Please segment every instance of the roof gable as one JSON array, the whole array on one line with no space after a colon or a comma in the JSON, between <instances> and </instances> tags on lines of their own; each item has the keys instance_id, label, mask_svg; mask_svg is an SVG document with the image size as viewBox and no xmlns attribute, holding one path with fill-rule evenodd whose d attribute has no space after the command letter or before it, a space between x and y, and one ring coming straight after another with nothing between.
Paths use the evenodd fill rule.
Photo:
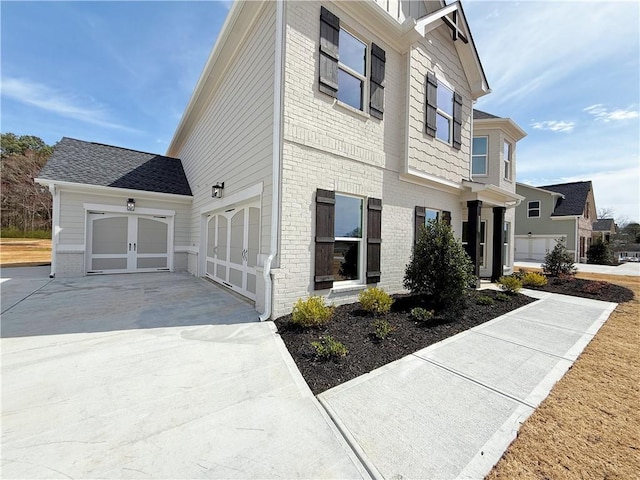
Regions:
<instances>
[{"instance_id":1,"label":"roof gable","mask_svg":"<svg viewBox=\"0 0 640 480\"><path fill-rule=\"evenodd\" d=\"M39 179L144 191L191 196L191 190L179 159L107 145L64 137L54 148L53 153L39 174Z\"/></svg>"},{"instance_id":2,"label":"roof gable","mask_svg":"<svg viewBox=\"0 0 640 480\"><path fill-rule=\"evenodd\" d=\"M559 193L563 195L558 201L551 216L578 216L583 214L587 201L589 193L592 188L591 181L585 181L561 184L541 186L537 188Z\"/></svg>"},{"instance_id":3,"label":"roof gable","mask_svg":"<svg viewBox=\"0 0 640 480\"><path fill-rule=\"evenodd\" d=\"M610 218L602 218L593 223L592 230L595 231L615 231L615 226L614 219Z\"/></svg>"}]
</instances>

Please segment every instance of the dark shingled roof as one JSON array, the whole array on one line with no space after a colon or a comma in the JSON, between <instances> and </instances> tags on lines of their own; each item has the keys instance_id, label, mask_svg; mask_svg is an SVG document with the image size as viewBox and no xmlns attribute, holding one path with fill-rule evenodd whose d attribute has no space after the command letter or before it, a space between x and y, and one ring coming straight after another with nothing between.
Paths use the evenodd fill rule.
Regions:
<instances>
[{"instance_id":1,"label":"dark shingled roof","mask_svg":"<svg viewBox=\"0 0 640 480\"><path fill-rule=\"evenodd\" d=\"M501 118L501 117L482 111L475 109L473 109L473 119L497 119Z\"/></svg>"},{"instance_id":2,"label":"dark shingled roof","mask_svg":"<svg viewBox=\"0 0 640 480\"><path fill-rule=\"evenodd\" d=\"M181 163L179 159L112 146L64 137L55 147L53 153L37 177L43 179L109 187L191 196L192 193Z\"/></svg>"},{"instance_id":3,"label":"dark shingled roof","mask_svg":"<svg viewBox=\"0 0 640 480\"><path fill-rule=\"evenodd\" d=\"M559 216L582 215L584 211L587 200L588 194L592 187L591 181L583 181L563 184L549 185L537 187L542 189L562 194L565 198L558 199L557 203L552 216Z\"/></svg>"},{"instance_id":4,"label":"dark shingled roof","mask_svg":"<svg viewBox=\"0 0 640 480\"><path fill-rule=\"evenodd\" d=\"M604 219L599 219L595 222L593 223L592 230L595 231L612 231L615 224L614 223L614 219L608 218L602 218Z\"/></svg>"}]
</instances>

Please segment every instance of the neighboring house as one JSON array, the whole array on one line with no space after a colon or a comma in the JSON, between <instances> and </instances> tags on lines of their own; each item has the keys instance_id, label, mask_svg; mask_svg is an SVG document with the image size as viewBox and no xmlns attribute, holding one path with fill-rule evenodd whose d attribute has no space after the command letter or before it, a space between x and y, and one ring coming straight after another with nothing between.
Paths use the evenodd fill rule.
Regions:
<instances>
[{"instance_id":1,"label":"neighboring house","mask_svg":"<svg viewBox=\"0 0 640 480\"><path fill-rule=\"evenodd\" d=\"M568 183L535 187L518 183L515 191L526 199L516 209L515 259L523 261L529 260L542 261L547 253L553 249L558 239L564 239L566 247L573 255L576 262L587 262L586 253L592 241L592 225L596 216L596 209L592 185L590 181Z\"/></svg>"},{"instance_id":2,"label":"neighboring house","mask_svg":"<svg viewBox=\"0 0 640 480\"><path fill-rule=\"evenodd\" d=\"M95 272L89 260L97 256L92 247L96 223L92 211L111 212L127 230L103 249L128 247L142 215L172 216L167 253L175 270L184 268L196 275L207 277L254 301L264 320L289 313L296 299L318 294L337 304L355 301L360 290L373 284L392 292L403 291L402 279L420 226L432 218L451 224L456 236L464 241L478 272L496 278L511 270L511 210L523 198L514 192L515 144L525 134L510 120L481 113L473 126L472 103L490 91L460 2L448 5L441 1L377 1L358 2L238 2L234 3L166 154L181 160L188 183L182 194L150 193L133 184L121 191L97 175L96 186L85 187L86 197L68 198L63 194L54 205L57 261L51 273L82 274ZM50 163L65 166L59 174L47 166L38 180L56 191L77 181L65 179L75 167L55 152ZM471 173L473 135L488 137L485 175ZM127 198L136 199L135 211L125 211ZM64 251L73 247L79 256L74 262ZM66 210L75 211L73 223L67 223ZM127 271L139 271L139 265L127 262ZM504 141L511 146L505 157Z\"/></svg>"},{"instance_id":3,"label":"neighboring house","mask_svg":"<svg viewBox=\"0 0 640 480\"><path fill-rule=\"evenodd\" d=\"M608 218L603 218L595 221L592 226L592 241L600 240L605 243L610 243L612 237L616 232L616 225L614 219Z\"/></svg>"}]
</instances>

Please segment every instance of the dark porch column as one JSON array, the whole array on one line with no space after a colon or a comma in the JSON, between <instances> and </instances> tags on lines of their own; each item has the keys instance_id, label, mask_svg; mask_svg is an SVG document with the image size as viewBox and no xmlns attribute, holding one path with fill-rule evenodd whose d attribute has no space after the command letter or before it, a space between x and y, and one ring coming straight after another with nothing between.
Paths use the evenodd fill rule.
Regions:
<instances>
[{"instance_id":1,"label":"dark porch column","mask_svg":"<svg viewBox=\"0 0 640 480\"><path fill-rule=\"evenodd\" d=\"M492 270L491 281L496 282L503 274L503 267L504 263L503 252L503 241L504 219L506 208L504 207L493 207L493 231L492 254L493 259L492 264Z\"/></svg>"},{"instance_id":2,"label":"dark porch column","mask_svg":"<svg viewBox=\"0 0 640 480\"><path fill-rule=\"evenodd\" d=\"M468 212L467 227L467 242L466 249L474 266L474 273L479 279L480 271L480 234L482 201L467 201Z\"/></svg>"}]
</instances>

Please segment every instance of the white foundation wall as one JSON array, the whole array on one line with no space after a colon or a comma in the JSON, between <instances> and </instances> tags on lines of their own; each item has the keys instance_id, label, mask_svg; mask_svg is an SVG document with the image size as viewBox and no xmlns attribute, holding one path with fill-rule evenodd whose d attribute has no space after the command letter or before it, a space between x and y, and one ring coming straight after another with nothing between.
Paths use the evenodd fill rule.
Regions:
<instances>
[{"instance_id":1,"label":"white foundation wall","mask_svg":"<svg viewBox=\"0 0 640 480\"><path fill-rule=\"evenodd\" d=\"M275 2L266 2L247 36L242 43L215 91L202 96L198 101L207 103L202 114L190 129L176 156L181 159L194 196L189 228L190 234L189 244L192 248L188 253L188 268L191 273L205 274L198 271L200 243L200 234L203 208L216 209L216 200L211 197L212 185L224 182L223 198L239 195L257 185L262 185L262 190L259 194L261 213L261 238L260 253L267 254L270 248L272 198L273 112L275 57Z\"/></svg>"},{"instance_id":2,"label":"white foundation wall","mask_svg":"<svg viewBox=\"0 0 640 480\"><path fill-rule=\"evenodd\" d=\"M97 194L84 191L78 192L70 190L60 189L60 212L58 244L54 247L56 251L56 261L55 272L56 276L81 276L85 274L85 242L87 214L84 205L91 204L124 207L128 198L135 198L137 209L145 208L174 211L174 250L183 250L188 243L190 238L189 232L191 209L190 197L188 202L162 200L148 196L143 192L104 194ZM186 252L174 253L174 271L186 270Z\"/></svg>"}]
</instances>

